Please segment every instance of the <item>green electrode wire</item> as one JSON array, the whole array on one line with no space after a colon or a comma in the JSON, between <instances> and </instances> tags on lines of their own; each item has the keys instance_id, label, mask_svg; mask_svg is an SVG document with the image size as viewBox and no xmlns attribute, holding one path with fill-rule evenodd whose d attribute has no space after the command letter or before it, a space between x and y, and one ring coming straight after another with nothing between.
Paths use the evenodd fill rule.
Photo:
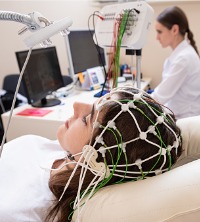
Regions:
<instances>
[{"instance_id":1,"label":"green electrode wire","mask_svg":"<svg viewBox=\"0 0 200 222\"><path fill-rule=\"evenodd\" d=\"M122 41L123 36L125 31L128 18L129 14L129 11L125 11L125 13L123 14L119 29L119 33L117 41L116 52L114 58L114 70L113 83L113 87L117 87L118 83L117 78L119 76L120 70L120 62L119 64L120 56L120 49Z\"/></svg>"}]
</instances>

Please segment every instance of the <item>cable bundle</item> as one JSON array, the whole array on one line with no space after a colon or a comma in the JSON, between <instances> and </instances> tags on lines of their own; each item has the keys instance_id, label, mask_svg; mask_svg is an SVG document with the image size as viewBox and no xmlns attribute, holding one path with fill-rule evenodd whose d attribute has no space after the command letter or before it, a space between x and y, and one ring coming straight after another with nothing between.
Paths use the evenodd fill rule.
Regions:
<instances>
[{"instance_id":1,"label":"cable bundle","mask_svg":"<svg viewBox=\"0 0 200 222\"><path fill-rule=\"evenodd\" d=\"M108 72L108 81L112 78L112 88L116 88L118 84L118 77L120 74L120 50L122 42L122 39L126 29L126 25L128 20L129 14L130 11L127 10L123 12L124 13L119 15L119 19L116 19L116 21L114 25L113 38L111 52L111 56L109 60L110 62Z\"/></svg>"}]
</instances>

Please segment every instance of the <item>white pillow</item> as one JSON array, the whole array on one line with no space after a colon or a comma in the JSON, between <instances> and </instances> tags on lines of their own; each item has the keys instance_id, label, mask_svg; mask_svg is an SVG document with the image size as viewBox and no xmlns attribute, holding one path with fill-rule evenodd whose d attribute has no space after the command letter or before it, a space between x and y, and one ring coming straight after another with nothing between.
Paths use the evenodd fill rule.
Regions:
<instances>
[{"instance_id":1,"label":"white pillow","mask_svg":"<svg viewBox=\"0 0 200 222\"><path fill-rule=\"evenodd\" d=\"M179 160L175 166L177 166L176 167L200 158L200 116L196 116L194 117L190 117L182 119L177 120L177 124L181 129L183 140L183 149L184 151L179 159Z\"/></svg>"},{"instance_id":2,"label":"white pillow","mask_svg":"<svg viewBox=\"0 0 200 222\"><path fill-rule=\"evenodd\" d=\"M178 222L199 222L200 214L200 160L197 160L184 165L158 176L135 182L130 182L123 184L109 186L101 189L90 199L83 209L81 216L78 221L77 216L77 211L75 211L72 221L87 222L159 222L163 221ZM186 162L192 157L192 161L195 157L195 153L199 154L200 148L200 116L198 117L186 118L178 121L178 124L182 130L183 134L183 145L185 150L177 166Z\"/></svg>"}]
</instances>

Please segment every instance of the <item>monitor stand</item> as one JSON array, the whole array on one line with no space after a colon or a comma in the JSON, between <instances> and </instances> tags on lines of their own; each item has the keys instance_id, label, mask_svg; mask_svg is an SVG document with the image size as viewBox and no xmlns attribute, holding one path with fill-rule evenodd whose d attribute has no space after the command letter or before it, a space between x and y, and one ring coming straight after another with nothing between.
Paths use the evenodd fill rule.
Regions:
<instances>
[{"instance_id":1,"label":"monitor stand","mask_svg":"<svg viewBox=\"0 0 200 222\"><path fill-rule=\"evenodd\" d=\"M50 98L46 99L48 98L44 98L40 100L32 104L30 104L34 107L42 107L40 108L46 107L50 107L55 106L60 104L62 102L58 99L52 98Z\"/></svg>"}]
</instances>

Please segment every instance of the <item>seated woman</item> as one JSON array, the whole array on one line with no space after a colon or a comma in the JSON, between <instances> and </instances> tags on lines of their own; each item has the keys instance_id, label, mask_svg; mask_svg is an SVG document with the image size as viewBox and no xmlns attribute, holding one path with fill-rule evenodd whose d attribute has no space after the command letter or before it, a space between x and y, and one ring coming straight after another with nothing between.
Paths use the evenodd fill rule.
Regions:
<instances>
[{"instance_id":1,"label":"seated woman","mask_svg":"<svg viewBox=\"0 0 200 222\"><path fill-rule=\"evenodd\" d=\"M200 78L200 62L198 50L194 38L194 36L190 28L188 20L184 11L180 8L176 6L170 6L165 9L158 15L156 23L157 39L161 44L163 48L170 47L172 50L171 55L165 60L163 68L162 76L162 80L157 86L154 91L151 95L155 100L163 104L172 109L175 114L177 119L179 119L187 117L200 115L200 90L199 86Z\"/></svg>"},{"instance_id":2,"label":"seated woman","mask_svg":"<svg viewBox=\"0 0 200 222\"><path fill-rule=\"evenodd\" d=\"M0 177L2 178L0 184L0 214L1 222L17 221L57 221L62 222L70 221L73 214L74 210L78 210L78 217L81 218L81 212L86 205L87 207L87 201L101 188L109 185L145 179L152 176L168 171L176 161L182 152L182 147L180 130L176 124L174 116L169 110L158 103L143 91L129 87L125 87L115 89L99 99L93 105L89 104L74 103L74 115L59 127L57 134L58 141L53 141L37 136L30 135L21 137L5 144L0 161Z\"/></svg>"}]
</instances>

